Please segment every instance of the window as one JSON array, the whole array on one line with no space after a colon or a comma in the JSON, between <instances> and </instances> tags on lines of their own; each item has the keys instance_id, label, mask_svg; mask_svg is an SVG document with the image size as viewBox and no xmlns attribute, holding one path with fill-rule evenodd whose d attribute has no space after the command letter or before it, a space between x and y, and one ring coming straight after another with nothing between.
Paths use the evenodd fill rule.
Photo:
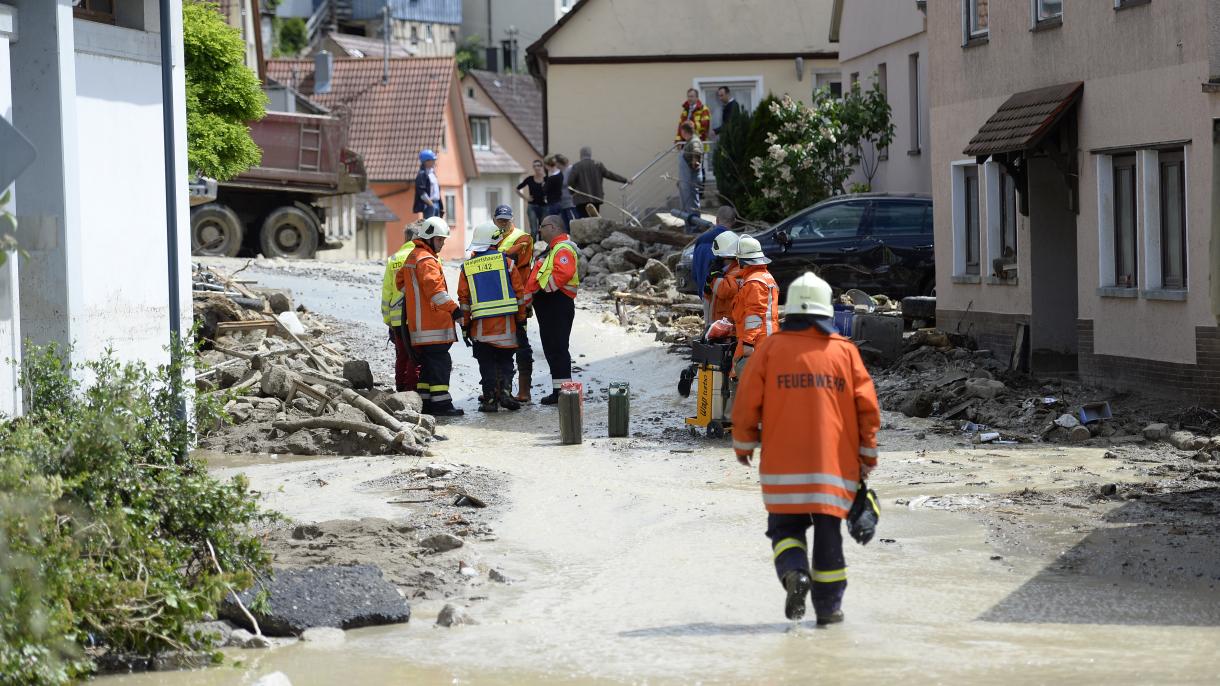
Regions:
<instances>
[{"instance_id":1,"label":"window","mask_svg":"<svg viewBox=\"0 0 1220 686\"><path fill-rule=\"evenodd\" d=\"M419 36L418 27L414 25L411 25L410 30L410 40L412 44L419 43Z\"/></svg>"},{"instance_id":2,"label":"window","mask_svg":"<svg viewBox=\"0 0 1220 686\"><path fill-rule=\"evenodd\" d=\"M833 97L838 98L842 98L842 83L840 74L836 72L823 72L815 74L815 88L828 88Z\"/></svg>"},{"instance_id":3,"label":"window","mask_svg":"<svg viewBox=\"0 0 1220 686\"><path fill-rule=\"evenodd\" d=\"M1131 7L1148 4L1151 0L1114 0L1114 8L1117 10L1125 9Z\"/></svg>"},{"instance_id":4,"label":"window","mask_svg":"<svg viewBox=\"0 0 1220 686\"><path fill-rule=\"evenodd\" d=\"M965 268L964 273L970 275L978 275L980 271L979 265L980 261L980 197L979 178L977 165L970 165L964 170L964 206L963 243L965 259Z\"/></svg>"},{"instance_id":5,"label":"window","mask_svg":"<svg viewBox=\"0 0 1220 686\"><path fill-rule=\"evenodd\" d=\"M426 42L431 43L434 39L433 30L433 26L430 24L426 24L424 28L425 28L425 38Z\"/></svg>"},{"instance_id":6,"label":"window","mask_svg":"<svg viewBox=\"0 0 1220 686\"><path fill-rule=\"evenodd\" d=\"M1136 179L1136 158L1133 154L1113 158L1113 187L1114 209L1113 237L1115 272L1114 286L1134 289L1138 284L1137 273L1136 228L1137 214Z\"/></svg>"},{"instance_id":7,"label":"window","mask_svg":"<svg viewBox=\"0 0 1220 686\"><path fill-rule=\"evenodd\" d=\"M921 151L920 83L919 74L919 53L912 53L908 58L909 107L910 134L910 144L908 152L913 155L918 155Z\"/></svg>"},{"instance_id":8,"label":"window","mask_svg":"<svg viewBox=\"0 0 1220 686\"><path fill-rule=\"evenodd\" d=\"M876 77L877 78L876 87L879 92L885 96L888 103L888 69L886 63L880 63L877 68ZM887 147L878 151L878 160L887 160L889 157L889 149Z\"/></svg>"},{"instance_id":9,"label":"window","mask_svg":"<svg viewBox=\"0 0 1220 686\"><path fill-rule=\"evenodd\" d=\"M976 39L985 39L988 35L988 0L963 0L963 20L964 34L963 43L967 44Z\"/></svg>"},{"instance_id":10,"label":"window","mask_svg":"<svg viewBox=\"0 0 1220 686\"><path fill-rule=\"evenodd\" d=\"M1160 243L1162 288L1181 290L1186 288L1186 213L1185 158L1182 150L1171 152L1163 152L1159 155L1161 239Z\"/></svg>"},{"instance_id":11,"label":"window","mask_svg":"<svg viewBox=\"0 0 1220 686\"><path fill-rule=\"evenodd\" d=\"M457 43L457 30L451 28L449 31L449 42L453 43Z\"/></svg>"},{"instance_id":12,"label":"window","mask_svg":"<svg viewBox=\"0 0 1220 686\"><path fill-rule=\"evenodd\" d=\"M869 234L876 236L907 235L916 235L924 233L924 227L928 225L927 218L931 211L930 203L899 201L901 202L878 202L874 207Z\"/></svg>"},{"instance_id":13,"label":"window","mask_svg":"<svg viewBox=\"0 0 1220 686\"><path fill-rule=\"evenodd\" d=\"M74 17L87 20L113 24L115 23L115 0L82 0L74 9Z\"/></svg>"},{"instance_id":14,"label":"window","mask_svg":"<svg viewBox=\"0 0 1220 686\"><path fill-rule=\"evenodd\" d=\"M447 126L443 126L441 133L440 147L442 151L447 150Z\"/></svg>"},{"instance_id":15,"label":"window","mask_svg":"<svg viewBox=\"0 0 1220 686\"><path fill-rule=\"evenodd\" d=\"M986 198L987 272L990 281L1009 281L1017 276L1017 238L1018 216L1016 185L1015 179L1009 174L1001 163L992 160L984 164L984 194Z\"/></svg>"},{"instance_id":16,"label":"window","mask_svg":"<svg viewBox=\"0 0 1220 686\"><path fill-rule=\"evenodd\" d=\"M859 72L853 72L850 76L850 83L853 87L859 83L859 76L860 76Z\"/></svg>"},{"instance_id":17,"label":"window","mask_svg":"<svg viewBox=\"0 0 1220 686\"><path fill-rule=\"evenodd\" d=\"M450 226L455 226L457 223L456 218L457 214L456 197L453 193L446 193L444 196L444 208L446 220Z\"/></svg>"},{"instance_id":18,"label":"window","mask_svg":"<svg viewBox=\"0 0 1220 686\"><path fill-rule=\"evenodd\" d=\"M484 150L489 150L491 141L490 126L490 119L482 117L471 117L470 121L472 136L472 146L477 149Z\"/></svg>"},{"instance_id":19,"label":"window","mask_svg":"<svg viewBox=\"0 0 1220 686\"><path fill-rule=\"evenodd\" d=\"M487 207L487 213L489 217L493 216L495 208L501 204L501 198L500 189L489 189L486 191Z\"/></svg>"},{"instance_id":20,"label":"window","mask_svg":"<svg viewBox=\"0 0 1220 686\"><path fill-rule=\"evenodd\" d=\"M840 99L843 97L843 87L841 81L833 81L829 83L830 92L833 97Z\"/></svg>"},{"instance_id":21,"label":"window","mask_svg":"<svg viewBox=\"0 0 1220 686\"><path fill-rule=\"evenodd\" d=\"M1063 9L1063 0L1032 0L1033 8L1033 18L1035 26L1048 22L1057 22L1061 21Z\"/></svg>"},{"instance_id":22,"label":"window","mask_svg":"<svg viewBox=\"0 0 1220 686\"><path fill-rule=\"evenodd\" d=\"M856 237L866 208L866 202L848 201L817 208L796 219L785 228L790 238L800 240Z\"/></svg>"}]
</instances>

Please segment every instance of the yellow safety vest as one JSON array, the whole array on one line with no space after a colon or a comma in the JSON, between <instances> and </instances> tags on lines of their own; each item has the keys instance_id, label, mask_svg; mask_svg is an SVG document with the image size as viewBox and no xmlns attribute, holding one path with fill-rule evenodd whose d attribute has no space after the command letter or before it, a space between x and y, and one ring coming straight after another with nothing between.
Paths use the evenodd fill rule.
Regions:
<instances>
[{"instance_id":1,"label":"yellow safety vest","mask_svg":"<svg viewBox=\"0 0 1220 686\"><path fill-rule=\"evenodd\" d=\"M403 292L397 289L395 285L395 275L400 270L416 245L413 241L407 241L395 254L388 258L384 275L381 298L381 310L384 323L391 327L401 327L403 323Z\"/></svg>"},{"instance_id":2,"label":"yellow safety vest","mask_svg":"<svg viewBox=\"0 0 1220 686\"><path fill-rule=\"evenodd\" d=\"M519 302L511 283L508 260L502 252L492 251L468 259L463 265L462 269L470 291L470 317L475 319L512 314L518 312Z\"/></svg>"},{"instance_id":3,"label":"yellow safety vest","mask_svg":"<svg viewBox=\"0 0 1220 686\"><path fill-rule=\"evenodd\" d=\"M502 239L497 249L502 253L505 253L512 248L515 243L521 238L527 235L524 231L516 227L503 239Z\"/></svg>"},{"instance_id":4,"label":"yellow safety vest","mask_svg":"<svg viewBox=\"0 0 1220 686\"><path fill-rule=\"evenodd\" d=\"M570 241L562 241L551 247L546 255L538 274L537 280L539 288L547 290L547 284L550 283L556 254L562 249L566 248L570 250L576 262L572 277L561 289L574 297L578 293L580 280L579 273L579 264L580 254L577 245Z\"/></svg>"}]
</instances>

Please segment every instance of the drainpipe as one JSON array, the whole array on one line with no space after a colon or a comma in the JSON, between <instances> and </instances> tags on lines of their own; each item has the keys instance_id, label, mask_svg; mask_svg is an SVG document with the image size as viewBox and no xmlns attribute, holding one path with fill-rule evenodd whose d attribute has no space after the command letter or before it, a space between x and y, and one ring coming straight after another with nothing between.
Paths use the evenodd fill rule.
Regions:
<instances>
[{"instance_id":1,"label":"drainpipe","mask_svg":"<svg viewBox=\"0 0 1220 686\"><path fill-rule=\"evenodd\" d=\"M172 35L170 13L174 0L159 0L161 79L162 83L163 147L165 186L168 291L169 297L169 325L171 337L171 362L181 364L181 349L182 344L178 234L178 189L185 179L179 179L176 165ZM180 419L187 419L186 400L183 393L182 380L177 374L173 379L177 408Z\"/></svg>"}]
</instances>

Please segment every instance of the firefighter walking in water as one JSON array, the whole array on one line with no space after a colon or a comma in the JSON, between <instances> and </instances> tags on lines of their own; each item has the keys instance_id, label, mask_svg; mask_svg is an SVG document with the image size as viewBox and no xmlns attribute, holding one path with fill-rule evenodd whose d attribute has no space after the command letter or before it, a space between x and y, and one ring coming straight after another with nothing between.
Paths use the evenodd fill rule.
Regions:
<instances>
[{"instance_id":1,"label":"firefighter walking in water","mask_svg":"<svg viewBox=\"0 0 1220 686\"><path fill-rule=\"evenodd\" d=\"M500 229L495 224L485 223L474 228L469 260L464 261L459 278L458 297L463 316L463 332L473 343L473 354L479 365L482 393L478 409L482 412L496 412L500 407L517 411L522 405L510 396L513 370L513 354L518 345L517 338L518 327L525 321L524 282L511 257L493 247L500 235Z\"/></svg>"},{"instance_id":2,"label":"firefighter walking in water","mask_svg":"<svg viewBox=\"0 0 1220 686\"><path fill-rule=\"evenodd\" d=\"M762 340L742 371L733 412L733 444L738 460L749 467L755 450L761 446L759 472L775 569L786 592L785 615L794 621L805 616L805 594L810 593L819 626L843 621L841 603L848 579L842 547L841 521L847 517L862 479L876 466L880 412L874 386L854 343L834 332L830 285L808 272L789 285L781 331ZM808 528L813 527L812 571L806 538Z\"/></svg>"}]
</instances>

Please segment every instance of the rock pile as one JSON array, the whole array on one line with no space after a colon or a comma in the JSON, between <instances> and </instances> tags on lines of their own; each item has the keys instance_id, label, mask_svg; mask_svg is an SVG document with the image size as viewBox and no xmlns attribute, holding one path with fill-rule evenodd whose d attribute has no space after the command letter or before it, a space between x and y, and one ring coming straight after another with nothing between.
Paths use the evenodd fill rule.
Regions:
<instances>
[{"instance_id":1,"label":"rock pile","mask_svg":"<svg viewBox=\"0 0 1220 686\"><path fill-rule=\"evenodd\" d=\"M253 290L214 269L197 267L195 274L194 312L202 348L196 360L196 388L201 395L224 397L228 426L215 426L201 442L202 447L229 452L265 452L301 454L384 454L427 455L426 447L433 439L435 419L422 413L422 400L415 392L391 393L378 389L368 361L347 359L340 345L325 343L329 330L301 307L293 311L290 293L265 289Z\"/></svg>"}]
</instances>

